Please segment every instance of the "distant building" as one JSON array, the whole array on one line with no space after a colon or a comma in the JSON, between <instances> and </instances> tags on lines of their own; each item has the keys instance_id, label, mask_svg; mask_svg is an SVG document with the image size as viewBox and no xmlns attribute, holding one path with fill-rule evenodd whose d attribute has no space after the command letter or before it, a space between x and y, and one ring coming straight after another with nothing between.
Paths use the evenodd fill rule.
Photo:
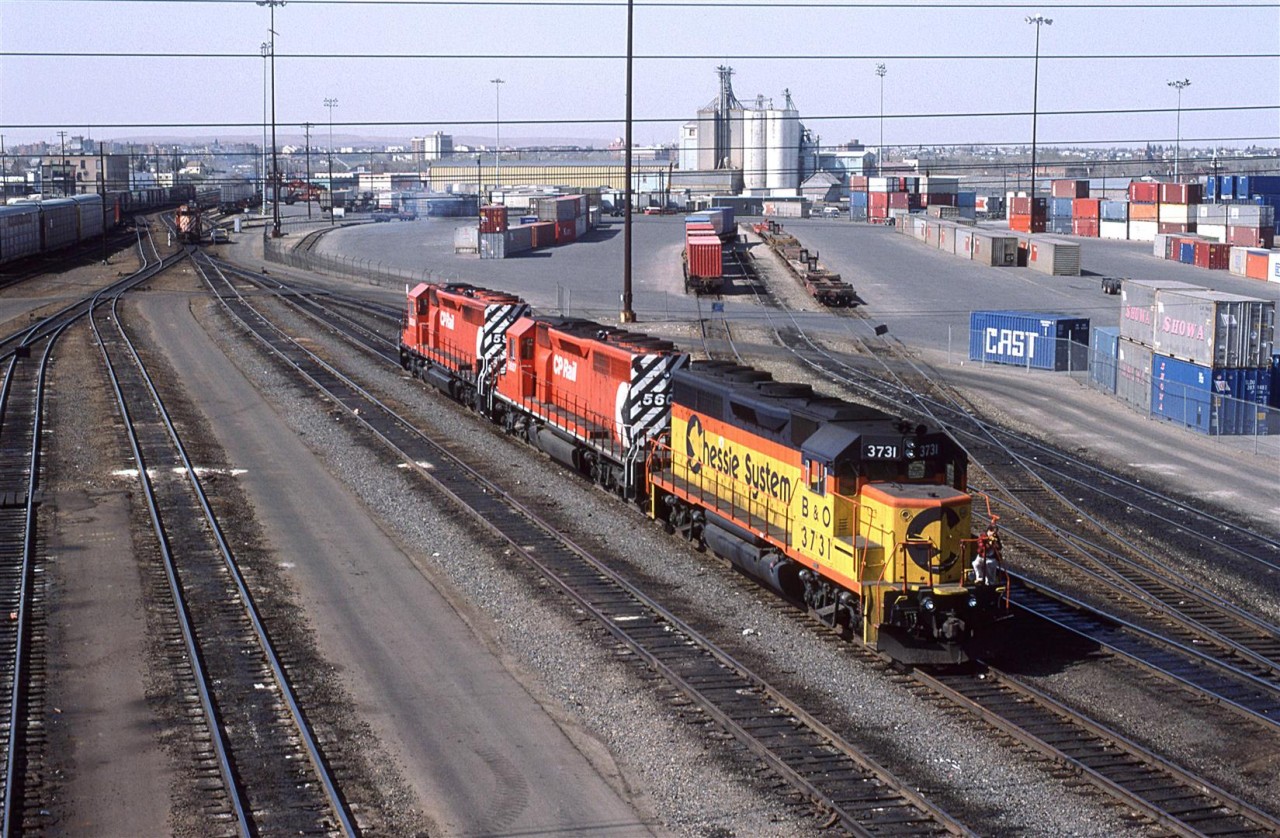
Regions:
<instances>
[{"instance_id":1,"label":"distant building","mask_svg":"<svg viewBox=\"0 0 1280 838\"><path fill-rule=\"evenodd\" d=\"M436 160L448 158L453 155L455 150L452 136L439 131L428 136L412 138L410 148L415 157L424 160Z\"/></svg>"},{"instance_id":2,"label":"distant building","mask_svg":"<svg viewBox=\"0 0 1280 838\"><path fill-rule=\"evenodd\" d=\"M66 155L56 154L43 157L38 162L39 174L37 179L42 183L46 192L60 192L64 194L96 193L102 190L125 190L129 188L129 159L127 155ZM103 179L104 167L106 173L104 186Z\"/></svg>"}]
</instances>

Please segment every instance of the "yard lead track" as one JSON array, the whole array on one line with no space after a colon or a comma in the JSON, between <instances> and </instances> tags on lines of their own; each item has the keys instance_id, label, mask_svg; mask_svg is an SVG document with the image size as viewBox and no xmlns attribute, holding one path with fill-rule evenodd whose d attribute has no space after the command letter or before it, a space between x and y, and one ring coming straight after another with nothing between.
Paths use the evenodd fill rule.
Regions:
<instances>
[{"instance_id":1,"label":"yard lead track","mask_svg":"<svg viewBox=\"0 0 1280 838\"><path fill-rule=\"evenodd\" d=\"M603 625L615 639L641 658L744 746L845 829L857 835L919 835L970 834L968 830L900 782L815 719L550 526L494 484L447 452L363 389L269 323L225 276L216 275L206 260L201 263L206 280L232 316L290 366L346 410L422 475L507 543Z\"/></svg>"},{"instance_id":2,"label":"yard lead track","mask_svg":"<svg viewBox=\"0 0 1280 838\"><path fill-rule=\"evenodd\" d=\"M359 834L262 623L234 555L226 541L197 472L142 361L120 322L116 300L93 308L91 322L106 366L138 469L138 477L163 563L196 693L208 729L210 757L221 785L201 787L211 799L205 811L211 830L226 817L237 835L304 834Z\"/></svg>"}]
</instances>

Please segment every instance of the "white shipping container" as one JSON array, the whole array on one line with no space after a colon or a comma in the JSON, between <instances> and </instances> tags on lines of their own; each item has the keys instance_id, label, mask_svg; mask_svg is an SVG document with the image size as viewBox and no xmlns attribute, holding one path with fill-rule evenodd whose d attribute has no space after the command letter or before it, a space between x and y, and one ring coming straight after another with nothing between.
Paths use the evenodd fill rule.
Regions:
<instances>
[{"instance_id":1,"label":"white shipping container","mask_svg":"<svg viewBox=\"0 0 1280 838\"><path fill-rule=\"evenodd\" d=\"M1257 227L1274 226L1275 217L1274 212L1274 207L1267 205L1241 204L1241 205L1228 205L1228 220L1230 225Z\"/></svg>"},{"instance_id":2,"label":"white shipping container","mask_svg":"<svg viewBox=\"0 0 1280 838\"><path fill-rule=\"evenodd\" d=\"M1129 222L1129 239L1134 241L1153 242L1158 232L1158 222L1154 221L1136 221L1132 219Z\"/></svg>"},{"instance_id":3,"label":"white shipping container","mask_svg":"<svg viewBox=\"0 0 1280 838\"><path fill-rule=\"evenodd\" d=\"M971 259L984 265L997 266L1017 266L1018 239L1015 235L998 233L993 231L973 230L972 253Z\"/></svg>"},{"instance_id":4,"label":"white shipping container","mask_svg":"<svg viewBox=\"0 0 1280 838\"><path fill-rule=\"evenodd\" d=\"M1224 204L1201 204L1195 205L1196 218L1198 224L1220 224L1225 225L1228 218L1228 207Z\"/></svg>"},{"instance_id":5,"label":"white shipping container","mask_svg":"<svg viewBox=\"0 0 1280 838\"><path fill-rule=\"evenodd\" d=\"M481 259L504 259L506 255L506 244L507 234L503 232L487 233L479 234L479 253Z\"/></svg>"},{"instance_id":6,"label":"white shipping container","mask_svg":"<svg viewBox=\"0 0 1280 838\"><path fill-rule=\"evenodd\" d=\"M1250 248L1243 246L1234 246L1230 248L1229 259L1229 272L1235 275L1244 276L1246 271L1247 256Z\"/></svg>"},{"instance_id":7,"label":"white shipping container","mask_svg":"<svg viewBox=\"0 0 1280 838\"><path fill-rule=\"evenodd\" d=\"M1270 366L1274 333L1275 302L1217 291L1162 288L1156 292L1156 308L1154 322L1154 347L1157 352L1197 364L1230 368L1248 368Z\"/></svg>"},{"instance_id":8,"label":"white shipping container","mask_svg":"<svg viewBox=\"0 0 1280 838\"><path fill-rule=\"evenodd\" d=\"M479 234L478 227L471 225L455 228L454 233L454 249L455 253L477 253L479 248Z\"/></svg>"},{"instance_id":9,"label":"white shipping container","mask_svg":"<svg viewBox=\"0 0 1280 838\"><path fill-rule=\"evenodd\" d=\"M580 238L588 231L588 219L586 215L580 215L575 220L575 238Z\"/></svg>"},{"instance_id":10,"label":"white shipping container","mask_svg":"<svg viewBox=\"0 0 1280 838\"><path fill-rule=\"evenodd\" d=\"M1168 240L1175 237L1175 234L1165 234L1157 233L1153 239L1153 247L1152 252L1155 257L1162 259L1166 258L1168 244Z\"/></svg>"},{"instance_id":11,"label":"white shipping container","mask_svg":"<svg viewBox=\"0 0 1280 838\"><path fill-rule=\"evenodd\" d=\"M1267 281L1274 282L1280 283L1280 251L1272 251L1268 258L1268 262Z\"/></svg>"},{"instance_id":12,"label":"white shipping container","mask_svg":"<svg viewBox=\"0 0 1280 838\"><path fill-rule=\"evenodd\" d=\"M898 178L889 178L881 176L873 176L868 179L868 192L894 192L898 191Z\"/></svg>"},{"instance_id":13,"label":"white shipping container","mask_svg":"<svg viewBox=\"0 0 1280 838\"><path fill-rule=\"evenodd\" d=\"M1211 224L1197 224L1197 235L1205 239L1223 243L1227 241L1227 229L1226 225Z\"/></svg>"},{"instance_id":14,"label":"white shipping container","mask_svg":"<svg viewBox=\"0 0 1280 838\"><path fill-rule=\"evenodd\" d=\"M1080 276L1080 243L1047 236L1032 237L1028 250L1028 267L1046 274L1064 276Z\"/></svg>"},{"instance_id":15,"label":"white shipping container","mask_svg":"<svg viewBox=\"0 0 1280 838\"><path fill-rule=\"evenodd\" d=\"M1158 210L1160 223L1184 224L1188 224L1196 222L1195 205L1161 203Z\"/></svg>"},{"instance_id":16,"label":"white shipping container","mask_svg":"<svg viewBox=\"0 0 1280 838\"><path fill-rule=\"evenodd\" d=\"M1115 221L1101 220L1099 227L1099 237L1103 239L1118 240L1127 240L1129 237L1129 221Z\"/></svg>"}]
</instances>

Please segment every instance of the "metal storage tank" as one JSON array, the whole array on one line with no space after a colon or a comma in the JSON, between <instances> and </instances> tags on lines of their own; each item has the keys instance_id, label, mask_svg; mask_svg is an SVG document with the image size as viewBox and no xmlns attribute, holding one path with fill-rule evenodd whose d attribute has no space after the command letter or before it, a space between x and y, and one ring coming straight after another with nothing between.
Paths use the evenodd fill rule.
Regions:
<instances>
[{"instance_id":1,"label":"metal storage tank","mask_svg":"<svg viewBox=\"0 0 1280 838\"><path fill-rule=\"evenodd\" d=\"M801 132L799 114L786 94L787 106L781 109L772 109L765 111L767 126L767 178L766 187L771 190L793 190L799 187L799 164Z\"/></svg>"},{"instance_id":2,"label":"metal storage tank","mask_svg":"<svg viewBox=\"0 0 1280 838\"><path fill-rule=\"evenodd\" d=\"M0 206L0 263L7 263L40 252L41 231L39 207L34 203Z\"/></svg>"},{"instance_id":3,"label":"metal storage tank","mask_svg":"<svg viewBox=\"0 0 1280 838\"><path fill-rule=\"evenodd\" d=\"M1084 371L1088 366L1090 319L1063 314L1020 311L973 311L971 315L970 346L970 360L1014 365L1034 369Z\"/></svg>"},{"instance_id":4,"label":"metal storage tank","mask_svg":"<svg viewBox=\"0 0 1280 838\"><path fill-rule=\"evenodd\" d=\"M743 177L745 189L767 189L768 160L767 155L767 112L762 110L746 110L743 115L744 135Z\"/></svg>"}]
</instances>

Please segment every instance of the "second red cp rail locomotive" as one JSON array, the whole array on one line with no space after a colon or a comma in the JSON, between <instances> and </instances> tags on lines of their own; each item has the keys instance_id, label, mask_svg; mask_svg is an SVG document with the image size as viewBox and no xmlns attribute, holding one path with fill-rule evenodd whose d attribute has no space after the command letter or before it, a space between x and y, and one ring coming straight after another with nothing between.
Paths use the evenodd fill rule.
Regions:
<instances>
[{"instance_id":1,"label":"second red cp rail locomotive","mask_svg":"<svg viewBox=\"0 0 1280 838\"><path fill-rule=\"evenodd\" d=\"M767 372L722 362L694 362L672 342L579 319L537 315L518 297L465 284L423 284L410 290L399 355L404 368L529 441L556 460L642 508L671 531L713 551L786 598L801 603L826 624L906 663L951 663L965 659L964 645L1000 615L1005 586L969 584L965 574L975 550L965 452L943 431L903 421L872 408L816 394L809 386L774 381Z\"/></svg>"}]
</instances>

